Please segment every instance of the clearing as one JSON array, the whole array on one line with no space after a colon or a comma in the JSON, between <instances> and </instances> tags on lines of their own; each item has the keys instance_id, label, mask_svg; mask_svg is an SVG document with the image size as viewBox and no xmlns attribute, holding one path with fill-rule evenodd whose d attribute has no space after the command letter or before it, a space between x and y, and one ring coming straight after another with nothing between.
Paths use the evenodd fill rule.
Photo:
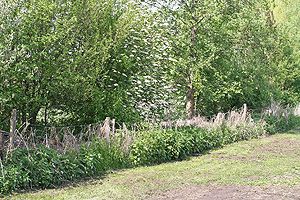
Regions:
<instances>
[{"instance_id":1,"label":"clearing","mask_svg":"<svg viewBox=\"0 0 300 200\"><path fill-rule=\"evenodd\" d=\"M281 199L288 200L300 199L300 133L292 132L284 134L280 134L265 138L237 143L229 145L222 149L216 150L202 156L194 157L184 161L163 164L155 166L145 167L140 167L133 169L129 169L108 174L103 178L82 183L72 186L62 188L46 190L23 194L18 194L8 198L11 199L94 199L103 199L107 200L114 199L150 199L152 200L157 199L161 200L174 199L179 200L183 199L224 200L250 199L277 200Z\"/></svg>"}]
</instances>

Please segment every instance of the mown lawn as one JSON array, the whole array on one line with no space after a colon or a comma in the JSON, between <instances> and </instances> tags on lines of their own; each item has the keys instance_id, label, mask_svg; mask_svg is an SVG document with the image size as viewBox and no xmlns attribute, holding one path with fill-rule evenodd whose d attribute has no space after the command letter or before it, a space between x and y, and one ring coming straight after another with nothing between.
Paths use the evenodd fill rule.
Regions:
<instances>
[{"instance_id":1,"label":"mown lawn","mask_svg":"<svg viewBox=\"0 0 300 200\"><path fill-rule=\"evenodd\" d=\"M241 142L230 145L222 149L216 150L204 155L193 157L185 161L169 163L147 167L142 167L120 171L108 174L106 177L67 187L13 195L9 199L103 199L180 199L192 199L191 196L185 196L185 193L200 193L205 190L209 195L213 194L212 190L219 187L218 191L222 191L228 195L238 194L243 195L251 190L255 194L262 195L267 193L260 193L264 187L264 191L271 189L276 192L275 190L288 192L289 198L282 199L294 199L299 194L300 180L300 133L294 132L284 134L280 134L265 138ZM278 192L281 196L285 195L284 192ZM281 199L271 197L269 199Z\"/></svg>"}]
</instances>

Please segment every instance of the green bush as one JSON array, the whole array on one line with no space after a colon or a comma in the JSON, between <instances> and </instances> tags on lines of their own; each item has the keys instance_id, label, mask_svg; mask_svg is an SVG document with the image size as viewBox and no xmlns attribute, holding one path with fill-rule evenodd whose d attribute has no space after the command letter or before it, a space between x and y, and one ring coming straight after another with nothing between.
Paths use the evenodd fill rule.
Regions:
<instances>
[{"instance_id":1,"label":"green bush","mask_svg":"<svg viewBox=\"0 0 300 200\"><path fill-rule=\"evenodd\" d=\"M266 125L266 131L271 134L286 132L293 129L300 127L300 117L298 116L293 115L289 115L289 117L282 117L284 116L279 117L273 116L269 116L265 117Z\"/></svg>"},{"instance_id":2,"label":"green bush","mask_svg":"<svg viewBox=\"0 0 300 200\"><path fill-rule=\"evenodd\" d=\"M147 131L142 133L137 137L132 146L130 156L131 162L135 165L146 165L159 163L174 160L179 160L191 155L201 153L211 149L221 147L227 144L239 141L258 137L264 133L263 128L258 126L248 126L246 125L233 128L229 128L225 126L208 130L209 129L195 128L190 127L177 129Z\"/></svg>"},{"instance_id":3,"label":"green bush","mask_svg":"<svg viewBox=\"0 0 300 200\"><path fill-rule=\"evenodd\" d=\"M111 144L110 146L103 142L95 140L88 146L83 146L77 151L69 151L64 154L62 154L55 150L47 148L41 145L34 149L29 150L22 148L15 150L12 154L3 164L0 174L0 193L5 194L18 190L33 188L50 188L68 181L71 181L86 177L99 176L111 169L117 169L126 167L128 164L128 160L126 156L117 145Z\"/></svg>"},{"instance_id":4,"label":"green bush","mask_svg":"<svg viewBox=\"0 0 300 200\"><path fill-rule=\"evenodd\" d=\"M0 173L0 194L6 194L21 190L35 188L51 188L62 184L66 182L81 179L87 177L92 177L101 175L109 170L123 168L134 165L149 165L174 160L181 160L191 155L201 153L214 148L218 148L230 143L257 137L265 131L260 126L248 125L242 125L229 128L225 126L211 129L194 128L190 127L175 129L144 131L138 134L130 148L129 154L122 151L120 145L120 140L115 140L109 145L102 141L96 140L87 145L83 145L76 151L68 151L63 154L56 150L47 148L41 145L33 149L17 148L3 163Z\"/></svg>"}]
</instances>

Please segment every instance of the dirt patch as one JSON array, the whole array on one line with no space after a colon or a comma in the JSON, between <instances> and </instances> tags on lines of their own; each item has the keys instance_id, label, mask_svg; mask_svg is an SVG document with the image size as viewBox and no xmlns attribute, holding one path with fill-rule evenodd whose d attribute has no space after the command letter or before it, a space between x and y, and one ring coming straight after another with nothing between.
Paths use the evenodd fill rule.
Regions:
<instances>
[{"instance_id":1,"label":"dirt patch","mask_svg":"<svg viewBox=\"0 0 300 200\"><path fill-rule=\"evenodd\" d=\"M289 138L278 138L274 137L270 143L257 147L253 153L256 154L262 154L267 153L279 155L300 155L300 140L293 139Z\"/></svg>"},{"instance_id":2,"label":"dirt patch","mask_svg":"<svg viewBox=\"0 0 300 200\"><path fill-rule=\"evenodd\" d=\"M187 186L185 187L168 191L164 193L158 194L148 199L151 200L209 200L300 200L300 188L291 188L269 187L263 187L241 186Z\"/></svg>"},{"instance_id":3,"label":"dirt patch","mask_svg":"<svg viewBox=\"0 0 300 200\"><path fill-rule=\"evenodd\" d=\"M245 156L241 155L237 155L217 154L214 153L211 157L215 159L222 160L228 160L241 161L258 162L263 161L265 158L261 155L249 155Z\"/></svg>"}]
</instances>

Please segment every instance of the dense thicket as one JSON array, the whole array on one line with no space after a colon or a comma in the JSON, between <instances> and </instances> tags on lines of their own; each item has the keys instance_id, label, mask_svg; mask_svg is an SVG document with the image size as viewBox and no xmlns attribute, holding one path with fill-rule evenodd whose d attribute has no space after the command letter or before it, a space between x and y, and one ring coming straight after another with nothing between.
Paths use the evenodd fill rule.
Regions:
<instances>
[{"instance_id":1,"label":"dense thicket","mask_svg":"<svg viewBox=\"0 0 300 200\"><path fill-rule=\"evenodd\" d=\"M9 124L5 121L13 107L19 110L21 122L29 121L33 124L41 123L45 124L88 123L100 120L107 116L130 123L146 119L158 120L167 118L192 117L196 114L211 115L246 103L254 109L259 109L267 105L272 99L292 104L299 101L300 70L299 65L299 37L297 1L273 2L266 0L242 1L238 0L172 1L160 1L92 0L5 0L0 2L0 123L2 128Z\"/></svg>"}]
</instances>

